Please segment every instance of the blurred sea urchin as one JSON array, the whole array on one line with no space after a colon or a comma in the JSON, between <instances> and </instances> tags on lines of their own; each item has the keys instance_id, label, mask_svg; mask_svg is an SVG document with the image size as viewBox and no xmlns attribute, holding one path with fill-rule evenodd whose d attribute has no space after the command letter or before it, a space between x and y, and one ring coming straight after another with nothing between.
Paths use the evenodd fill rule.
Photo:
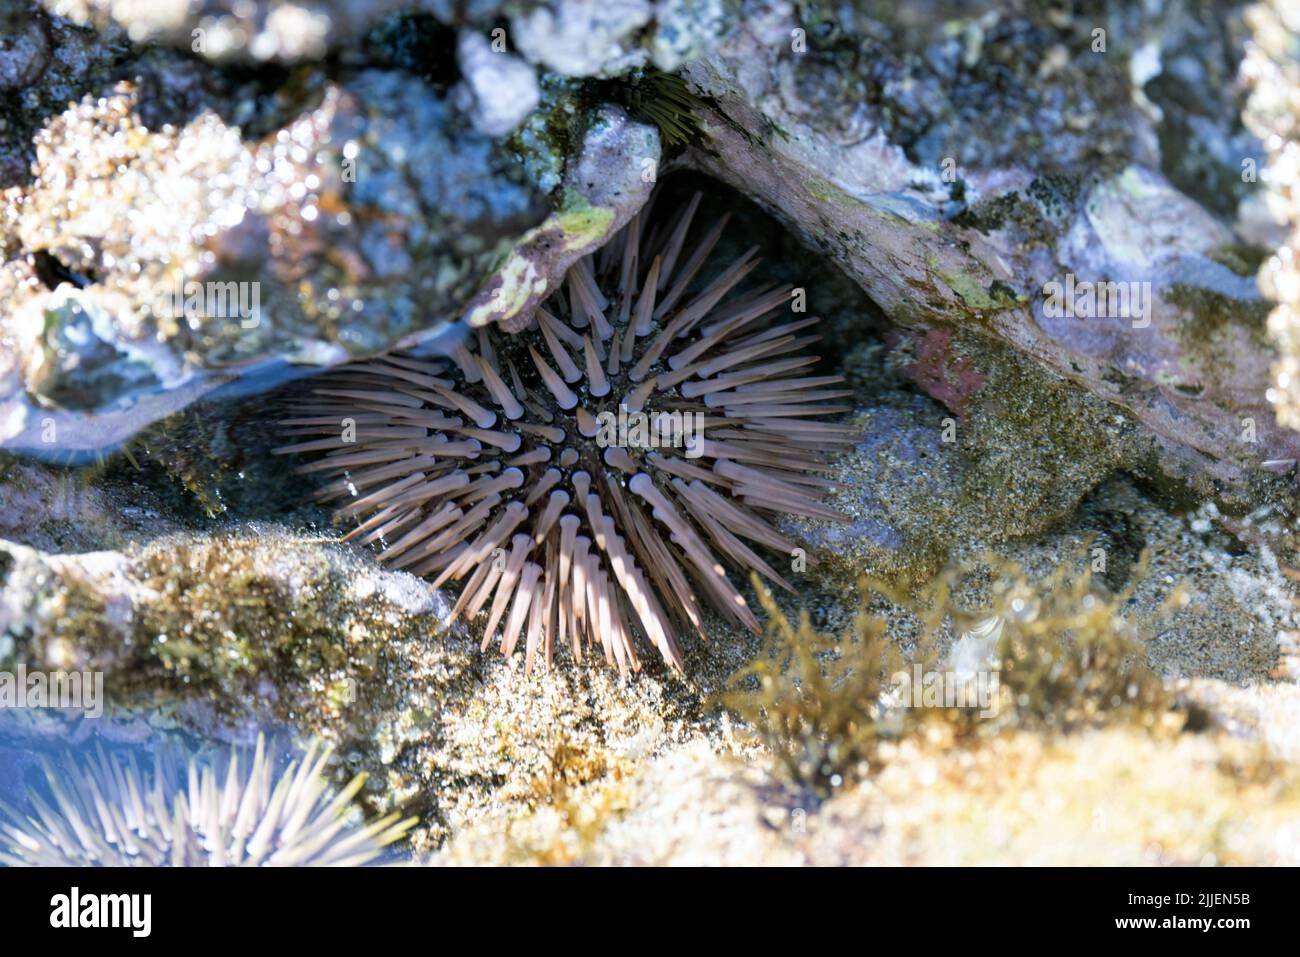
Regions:
<instances>
[{"instance_id":1,"label":"blurred sea urchin","mask_svg":"<svg viewBox=\"0 0 1300 957\"><path fill-rule=\"evenodd\" d=\"M156 758L151 772L143 772L134 756L124 762L100 749L82 765L67 757L57 766L48 760L42 762L51 801L34 790L28 792L34 816L0 805L0 864L15 866L353 866L373 861L416 822L394 814L359 827L350 822L350 803L365 781L361 774L336 794L322 775L331 752L314 741L300 761L293 761L278 775L262 735L252 756L232 748L228 759L206 762L193 758L183 764L164 751Z\"/></svg>"},{"instance_id":2,"label":"blurred sea urchin","mask_svg":"<svg viewBox=\"0 0 1300 957\"><path fill-rule=\"evenodd\" d=\"M327 454L299 471L323 472L334 479L317 493L322 500L347 500L334 514L335 521L362 520L351 534L382 545L381 561L442 583L467 579L451 615L471 618L490 606L482 647L498 633L507 656L523 637L528 670L540 656L549 667L556 646L570 645L575 659L595 645L622 673L640 668L632 635L639 629L672 668L683 668L676 634L686 626L705 636L700 594L733 623L758 631L758 622L723 567L756 572L790 591L792 587L749 543L789 560L797 547L768 520L779 513L845 521L819 500L832 483L822 476L828 452L855 440L853 428L818 420L849 409L823 403L849 395L838 376L812 373L818 358L802 351L821 337L801 334L820 320L791 315L793 287L772 282L728 298L761 261L754 246L704 281L701 274L728 223L725 215L694 229L701 193L654 217L644 208L603 249L576 262L563 285L515 336L482 328L445 361L390 355L343 367L316 382L293 405L284 428L300 440L278 451ZM665 207L660 191L650 204Z\"/></svg>"}]
</instances>

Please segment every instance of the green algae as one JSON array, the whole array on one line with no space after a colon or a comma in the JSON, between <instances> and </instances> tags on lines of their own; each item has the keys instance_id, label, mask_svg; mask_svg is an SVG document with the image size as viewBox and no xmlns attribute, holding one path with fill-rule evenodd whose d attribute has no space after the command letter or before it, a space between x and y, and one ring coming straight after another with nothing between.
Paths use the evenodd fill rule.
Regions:
<instances>
[{"instance_id":1,"label":"green algae","mask_svg":"<svg viewBox=\"0 0 1300 957\"><path fill-rule=\"evenodd\" d=\"M1006 307L1010 303L1006 303L995 297L992 287L986 287L976 278L966 273L940 273L943 280L962 300L970 308L980 310L993 310Z\"/></svg>"},{"instance_id":2,"label":"green algae","mask_svg":"<svg viewBox=\"0 0 1300 957\"><path fill-rule=\"evenodd\" d=\"M716 701L739 716L759 739L786 781L821 799L879 769L885 742L928 737L937 723L959 743L1018 729L1049 729L1062 732L1126 723L1162 733L1183 727L1189 714L1176 712L1173 699L1146 662L1147 632L1128 615L1133 594L1146 569L1142 558L1129 586L1118 594L1095 586L1089 566L1061 565L1045 580L1031 581L1017 564L990 554L977 568L953 564L919 589L899 589L864 577L858 585L858 610L850 626L837 636L815 628L805 607L794 624L756 578L754 584L766 616L764 645L757 659L734 674ZM986 667L997 673L989 706L917 706L896 683L900 675L943 670L943 649L955 635L993 634L996 648ZM978 608L964 604L965 580L977 571L987 580ZM1165 601L1170 609L1186 604L1185 592L1175 587ZM873 611L872 595L894 609L890 617ZM900 629L899 611L908 625Z\"/></svg>"},{"instance_id":3,"label":"green algae","mask_svg":"<svg viewBox=\"0 0 1300 957\"><path fill-rule=\"evenodd\" d=\"M807 193L820 202L844 205L862 205L859 201L840 187L826 180L813 177L808 179L803 185Z\"/></svg>"},{"instance_id":4,"label":"green algae","mask_svg":"<svg viewBox=\"0 0 1300 957\"><path fill-rule=\"evenodd\" d=\"M556 215L556 221L564 236L566 247L576 249L583 248L600 240L605 234L614 215L613 210L603 207L593 206L584 196L573 190L565 190L563 201Z\"/></svg>"},{"instance_id":5,"label":"green algae","mask_svg":"<svg viewBox=\"0 0 1300 957\"><path fill-rule=\"evenodd\" d=\"M901 668L902 658L885 634L885 621L861 612L843 635L826 635L813 628L807 609L801 609L796 623L791 622L756 576L752 580L767 618L764 647L757 658L732 676L717 703L733 711L752 728L789 780L823 798L849 776L863 776L874 759L881 728L877 703L886 689L886 676Z\"/></svg>"}]
</instances>

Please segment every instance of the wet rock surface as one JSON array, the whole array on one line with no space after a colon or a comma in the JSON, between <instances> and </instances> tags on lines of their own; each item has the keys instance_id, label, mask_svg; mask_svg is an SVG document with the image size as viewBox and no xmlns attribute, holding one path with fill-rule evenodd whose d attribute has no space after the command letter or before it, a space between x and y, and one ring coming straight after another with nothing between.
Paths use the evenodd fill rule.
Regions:
<instances>
[{"instance_id":1,"label":"wet rock surface","mask_svg":"<svg viewBox=\"0 0 1300 957\"><path fill-rule=\"evenodd\" d=\"M1260 216L1267 223L1289 224L1289 230L1264 230L1277 251L1261 266L1259 280L1266 295L1277 302L1267 324L1279 354L1273 369L1273 387L1271 393L1281 421L1294 429L1300 420L1300 310L1296 308L1300 287L1296 272L1297 254L1297 177L1300 173L1300 160L1297 156L1296 137L1300 117L1295 100L1300 81L1300 34L1279 3L1262 3L1252 7L1248 15L1254 42L1243 64L1243 72L1251 92L1242 120L1268 148L1267 194L1255 204L1268 210Z\"/></svg>"},{"instance_id":2,"label":"wet rock surface","mask_svg":"<svg viewBox=\"0 0 1300 957\"><path fill-rule=\"evenodd\" d=\"M145 4L120 3L115 0L41 0L47 11L79 24L92 24L108 32L124 32L135 43L159 41L177 45L214 60L234 59L290 61L322 58L333 47L358 40L367 28L386 13L408 5L402 0L363 0L349 3L342 0L258 0L251 2L212 0L192 4L186 0L162 0Z\"/></svg>"},{"instance_id":3,"label":"wet rock surface","mask_svg":"<svg viewBox=\"0 0 1300 957\"><path fill-rule=\"evenodd\" d=\"M1162 467L1180 480L1245 491L1297 456L1295 434L1278 428L1266 397L1268 379L1259 329L1263 306L1247 264L1234 257L1231 230L1207 208L1222 200L1205 177L1174 176L1190 196L1170 184L1159 149L1163 124L1179 117L1154 105L1146 90L1165 62L1209 85L1225 63L1196 60L1205 45L1184 46L1197 32L1176 14L1172 23L1118 22L1100 11L1073 18L1046 13L991 12L952 37L914 21L845 23L828 11L809 28L769 22L736 30L718 51L685 67L686 76L713 104L705 110L708 146L689 160L757 198L858 280L894 321L923 331L955 320L1024 352L1059 374L1138 417L1163 442ZM1116 283L1148 298L1143 307L1105 310L1075 302L1061 315L1050 309L1050 282L1065 285L1068 276L1086 283ZM1236 122L1223 131L1197 127L1216 147L1195 149L1220 179L1236 175L1234 194L1247 192L1239 177L1244 160L1259 161L1260 151ZM1244 35L1240 11L1230 6L1206 5L1231 35ZM1225 366L1217 360L1223 348L1244 359ZM1255 424L1248 443L1241 439L1247 418ZM1102 50L1092 33L1110 28ZM1180 142L1169 162L1189 149Z\"/></svg>"},{"instance_id":4,"label":"wet rock surface","mask_svg":"<svg viewBox=\"0 0 1300 957\"><path fill-rule=\"evenodd\" d=\"M0 285L26 395L10 395L6 407L10 421L28 417L28 429L3 436L8 444L33 449L33 406L53 410L102 410L155 388L180 389L221 369L275 361L335 362L443 330L498 252L499 237L525 227L542 212L529 188L505 174L499 182L481 178L493 165L493 144L473 132L458 140L448 127L449 113L408 75L368 71L345 85L325 88L319 106L261 144L250 146L211 112L175 132L151 133L142 125L136 89L119 86L110 99L84 102L50 126L41 141L36 180L15 202L14 244L28 253L10 260ZM430 176L416 173L421 157L437 155L440 165ZM383 101L393 112L371 110Z\"/></svg>"}]
</instances>

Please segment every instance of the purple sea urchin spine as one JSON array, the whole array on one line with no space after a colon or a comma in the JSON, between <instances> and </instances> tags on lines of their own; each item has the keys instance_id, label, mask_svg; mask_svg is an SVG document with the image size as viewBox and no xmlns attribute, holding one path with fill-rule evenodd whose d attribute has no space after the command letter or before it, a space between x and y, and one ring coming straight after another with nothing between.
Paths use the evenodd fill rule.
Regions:
<instances>
[{"instance_id":1,"label":"purple sea urchin spine","mask_svg":"<svg viewBox=\"0 0 1300 957\"><path fill-rule=\"evenodd\" d=\"M802 351L820 337L803 333L819 320L783 316L792 288L772 285L736 295L737 286L760 264L755 246L689 296L727 224L724 215L689 245L700 201L700 196L650 225L644 209L602 250L575 263L560 291L513 337L482 329L445 362L391 355L341 368L321 379L282 425L301 440L280 449L282 453L326 452L324 458L299 468L335 478L317 494L323 501L351 500L335 510L336 521L362 519L352 535L381 544L380 560L435 582L464 581L452 618L488 612L483 649L497 636L506 656L524 643L527 670L566 644L577 658L594 645L623 673L640 668L632 633L638 628L670 666L683 668L676 635L687 626L705 637L700 597L737 624L757 632L758 622L723 567L752 570L790 590L790 585L748 542L788 556L797 548L765 518L782 512L828 520L846 520L824 504L826 453L855 439L853 428L820 420L849 409L824 403L848 396L840 377L810 374L818 358Z\"/></svg>"}]
</instances>

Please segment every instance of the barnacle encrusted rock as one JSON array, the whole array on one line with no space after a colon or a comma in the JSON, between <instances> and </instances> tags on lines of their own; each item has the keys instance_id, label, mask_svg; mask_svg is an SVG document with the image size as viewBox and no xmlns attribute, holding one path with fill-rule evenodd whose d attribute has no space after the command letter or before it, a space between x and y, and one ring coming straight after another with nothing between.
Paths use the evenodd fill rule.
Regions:
<instances>
[{"instance_id":1,"label":"barnacle encrusted rock","mask_svg":"<svg viewBox=\"0 0 1300 957\"><path fill-rule=\"evenodd\" d=\"M1183 735L1171 741L1125 726L1081 733L1068 741L1021 731L975 747L954 747L949 740L916 738L898 746L882 773L816 807L804 798L769 786L746 751L738 761L734 744L695 742L653 757L631 777L603 779L573 790L559 806L545 805L528 814L493 814L458 833L429 863L436 865L733 866L984 866L1215 865L1294 866L1300 856L1291 821L1300 810L1300 782L1292 766L1279 767L1252 747L1226 735Z\"/></svg>"},{"instance_id":2,"label":"barnacle encrusted rock","mask_svg":"<svg viewBox=\"0 0 1300 957\"><path fill-rule=\"evenodd\" d=\"M137 43L165 40L214 60L242 57L260 61L291 61L324 56L332 45L356 39L364 29L385 13L409 5L409 0L200 0L151 0L142 3L125 0L40 0L48 11L79 23L93 23L103 28L118 26Z\"/></svg>"},{"instance_id":3,"label":"barnacle encrusted rock","mask_svg":"<svg viewBox=\"0 0 1300 957\"><path fill-rule=\"evenodd\" d=\"M409 74L368 70L341 84L320 89L315 107L259 142L246 142L237 128L206 107L181 127L145 125L139 88L122 84L108 97L84 100L53 121L39 137L34 183L6 197L11 257L0 270L0 332L11 345L0 363L0 446L51 454L98 450L128 437L142 425L249 367L289 359L327 364L441 331L511 241L545 214L540 199L487 136L462 128L452 108ZM439 157L435 175L412 174L426 155Z\"/></svg>"},{"instance_id":4,"label":"barnacle encrusted rock","mask_svg":"<svg viewBox=\"0 0 1300 957\"><path fill-rule=\"evenodd\" d=\"M1269 317L1269 330L1280 353L1273 369L1273 386L1268 393L1282 423L1300 430L1300 25L1280 1L1254 5L1247 14L1255 38L1242 69L1253 90L1243 118L1268 148L1267 185L1267 208L1273 219L1288 230L1280 247L1265 263L1259 276L1261 287L1277 304Z\"/></svg>"}]
</instances>

